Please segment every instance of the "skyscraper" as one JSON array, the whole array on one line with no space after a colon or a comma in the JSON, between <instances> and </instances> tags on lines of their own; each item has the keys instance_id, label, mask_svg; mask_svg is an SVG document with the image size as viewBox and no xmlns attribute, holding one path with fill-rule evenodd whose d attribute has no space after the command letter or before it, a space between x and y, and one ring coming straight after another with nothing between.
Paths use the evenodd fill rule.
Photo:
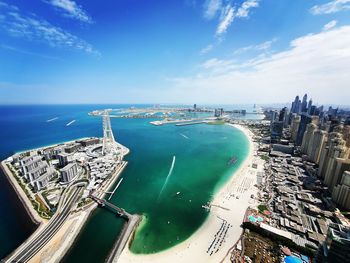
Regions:
<instances>
[{"instance_id":1,"label":"skyscraper","mask_svg":"<svg viewBox=\"0 0 350 263\"><path fill-rule=\"evenodd\" d=\"M311 116L306 113L302 113L301 116L301 118L297 134L296 141L296 145L301 145L302 143L303 137L306 130L308 124L312 122L319 124L318 123L319 120L317 116Z\"/></svg>"},{"instance_id":2,"label":"skyscraper","mask_svg":"<svg viewBox=\"0 0 350 263\"><path fill-rule=\"evenodd\" d=\"M318 165L320 161L321 151L326 143L327 141L327 132L319 129L316 129L313 133L312 138L311 136L310 142L308 146L307 153L309 160L310 160Z\"/></svg>"},{"instance_id":3,"label":"skyscraper","mask_svg":"<svg viewBox=\"0 0 350 263\"><path fill-rule=\"evenodd\" d=\"M313 123L309 123L305 132L304 133L302 141L301 148L302 153L306 154L308 153L308 149L310 142L312 145L311 139L315 130L317 129L317 126Z\"/></svg>"},{"instance_id":4,"label":"skyscraper","mask_svg":"<svg viewBox=\"0 0 350 263\"><path fill-rule=\"evenodd\" d=\"M310 99L308 103L307 110L308 114L312 115L311 112L312 103L312 99Z\"/></svg>"},{"instance_id":5,"label":"skyscraper","mask_svg":"<svg viewBox=\"0 0 350 263\"><path fill-rule=\"evenodd\" d=\"M301 112L307 112L307 95L306 93L303 97L302 103L301 106Z\"/></svg>"}]
</instances>

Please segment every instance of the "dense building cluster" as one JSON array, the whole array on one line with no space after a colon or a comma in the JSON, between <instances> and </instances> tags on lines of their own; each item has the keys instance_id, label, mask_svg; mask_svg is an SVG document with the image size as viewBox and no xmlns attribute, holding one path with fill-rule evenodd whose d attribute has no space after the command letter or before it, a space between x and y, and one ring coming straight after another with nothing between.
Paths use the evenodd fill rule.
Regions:
<instances>
[{"instance_id":1,"label":"dense building cluster","mask_svg":"<svg viewBox=\"0 0 350 263\"><path fill-rule=\"evenodd\" d=\"M91 158L92 157L87 154L90 147L96 148L100 144L100 140L97 138L90 138L88 139L80 140L73 142L66 143L40 149L19 154L12 156L13 167L17 169L19 175L23 177L28 186L35 192L39 192L47 188L49 184L56 185L56 184L63 185L68 184L77 178L78 176L83 174L84 168Z\"/></svg>"},{"instance_id":2,"label":"dense building cluster","mask_svg":"<svg viewBox=\"0 0 350 263\"><path fill-rule=\"evenodd\" d=\"M344 110L334 109L330 106L326 112L323 106L317 107L312 104L312 99L308 103L306 94L300 102L298 95L295 99L289 113L287 108L283 108L280 112L276 111L270 111L269 115L271 119L271 140L274 149L278 148L281 152L290 154L297 150L299 150L304 160L312 162L317 170L318 177L327 187L335 203L342 209L350 209L350 180L349 176L350 166L350 112Z\"/></svg>"},{"instance_id":3,"label":"dense building cluster","mask_svg":"<svg viewBox=\"0 0 350 263\"><path fill-rule=\"evenodd\" d=\"M265 187L266 193L272 193L272 198L267 201L273 214L271 222L276 228L283 229L299 236L301 241L306 244L310 242L319 246L318 260L331 262L349 262L348 258L344 257L350 242L350 227L349 222L339 211L350 211L350 112L329 107L326 111L323 106L318 107L312 104L312 100L307 100L306 93L301 101L298 95L293 102L290 110L286 107L279 111L273 110L266 112L271 121L270 126L270 137L264 140L270 144L270 159L266 173L270 175L265 177L266 181ZM330 260L330 256L336 245L338 258Z\"/></svg>"}]
</instances>

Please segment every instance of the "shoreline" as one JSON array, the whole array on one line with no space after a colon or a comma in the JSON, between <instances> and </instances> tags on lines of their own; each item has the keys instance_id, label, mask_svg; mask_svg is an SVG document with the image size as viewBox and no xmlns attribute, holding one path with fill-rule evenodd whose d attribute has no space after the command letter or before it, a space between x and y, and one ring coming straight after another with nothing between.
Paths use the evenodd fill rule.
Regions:
<instances>
[{"instance_id":1,"label":"shoreline","mask_svg":"<svg viewBox=\"0 0 350 263\"><path fill-rule=\"evenodd\" d=\"M77 208L75 213L70 215L60 229L53 237L30 261L30 263L44 262L47 263L58 263L67 256L75 244L84 227L92 215L95 210L98 206L94 201L85 207ZM103 185L101 191L97 194L100 198L104 198L107 193L105 192L110 190L117 180L121 175L128 163L127 161L122 161L122 165L115 172L112 176L112 180ZM122 147L123 151L123 157L131 151L128 148L118 143Z\"/></svg>"},{"instance_id":2,"label":"shoreline","mask_svg":"<svg viewBox=\"0 0 350 263\"><path fill-rule=\"evenodd\" d=\"M7 180L15 192L17 197L27 214L33 224L39 228L40 226L41 225L46 223L44 219L40 217L36 211L34 209L32 204L23 190L14 177L13 173L12 172L8 167L5 162L6 161L1 161L0 168L5 176Z\"/></svg>"},{"instance_id":3,"label":"shoreline","mask_svg":"<svg viewBox=\"0 0 350 263\"><path fill-rule=\"evenodd\" d=\"M80 208L76 208L74 213L69 216L66 221L49 242L44 245L29 262L50 262L54 263L59 262L65 257L76 241L81 231L94 211L98 207L96 203L92 201L92 203ZM6 164L8 158L0 162L0 168L9 183L15 191L16 195L31 221L36 227L34 231L17 247L2 260L6 260L9 258L26 243L28 242L39 233L42 228L50 221L40 217L33 207L29 199L15 178L12 172ZM120 167L116 169L109 180L102 185L97 194L103 199L107 193L105 191L109 191L121 175L128 163L127 161L122 160ZM75 140L41 147L35 149L14 153L17 154L22 154L20 153L35 151L60 145L64 143L69 143L84 139L83 137ZM123 157L130 153L130 149L119 143L116 144L121 148ZM88 138L95 138L93 137L85 137Z\"/></svg>"},{"instance_id":4,"label":"shoreline","mask_svg":"<svg viewBox=\"0 0 350 263\"><path fill-rule=\"evenodd\" d=\"M250 199L251 195L255 196L258 191L254 186L256 182L256 173L252 169L251 165L253 161L257 161L255 155L256 149L255 144L252 139L253 135L249 129L241 125L227 124L232 127L236 128L243 132L247 138L249 143L249 153L238 169L233 172L227 181L217 190L211 203L216 205L211 207L210 212L203 224L186 240L175 246L155 254L134 254L128 249L124 249L118 261L124 263L143 263L172 262L177 263L179 259L188 262L212 261L219 262L229 262L229 251L239 238L242 232L241 225L246 209L255 201ZM209 249L214 241L214 236L221 231L222 226L227 229L225 236L221 241L220 247L218 251ZM229 210L221 208L229 208ZM236 196L232 197L233 193Z\"/></svg>"}]
</instances>

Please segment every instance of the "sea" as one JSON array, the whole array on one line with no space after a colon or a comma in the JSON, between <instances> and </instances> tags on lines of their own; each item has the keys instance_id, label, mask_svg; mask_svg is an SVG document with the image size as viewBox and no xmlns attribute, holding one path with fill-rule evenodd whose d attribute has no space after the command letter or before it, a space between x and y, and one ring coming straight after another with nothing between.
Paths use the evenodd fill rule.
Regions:
<instances>
[{"instance_id":1,"label":"sea","mask_svg":"<svg viewBox=\"0 0 350 263\"><path fill-rule=\"evenodd\" d=\"M203 224L209 213L201 207L211 200L220 187L226 182L248 155L248 140L240 130L227 125L211 125L205 124L185 126L177 126L173 124L154 126L149 123L153 119L121 118L111 118L112 129L116 140L130 149L130 153L126 157L128 164L121 175L123 181L110 201L129 212L143 215L143 220L137 231L130 248L131 252L138 254L156 253L168 249L190 237ZM149 107L153 105L1 105L0 110L0 159L4 159L17 152L91 136L103 137L101 117L87 115L90 111L111 108ZM65 257L62 262L104 262L122 228L124 221L108 210L101 208L97 208L86 223L74 244ZM4 175L0 173L0 259L4 258L36 230ZM238 161L233 165L228 165L229 161L234 155ZM252 106L243 106L249 111ZM244 118L257 118L253 115Z\"/></svg>"}]
</instances>

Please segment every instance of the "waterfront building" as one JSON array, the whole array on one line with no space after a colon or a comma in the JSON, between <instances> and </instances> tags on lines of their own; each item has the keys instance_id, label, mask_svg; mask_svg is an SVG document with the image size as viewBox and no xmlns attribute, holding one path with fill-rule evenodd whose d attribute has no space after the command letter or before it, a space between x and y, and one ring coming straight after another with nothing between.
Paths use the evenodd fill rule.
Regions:
<instances>
[{"instance_id":1,"label":"waterfront building","mask_svg":"<svg viewBox=\"0 0 350 263\"><path fill-rule=\"evenodd\" d=\"M313 123L309 123L311 124L308 124L305 132L304 133L301 146L301 152L305 154L308 154L308 148L310 144L312 144L311 138L313 137L313 133L318 129L316 125Z\"/></svg>"},{"instance_id":2,"label":"waterfront building","mask_svg":"<svg viewBox=\"0 0 350 263\"><path fill-rule=\"evenodd\" d=\"M343 140L344 139L346 143L346 147L350 148L350 125L346 125L345 127L344 125L342 132L343 136Z\"/></svg>"},{"instance_id":3,"label":"waterfront building","mask_svg":"<svg viewBox=\"0 0 350 263\"><path fill-rule=\"evenodd\" d=\"M62 152L63 149L59 146L55 147L52 147L44 149L41 154L44 155L45 159L46 160L50 160L57 157L58 154Z\"/></svg>"},{"instance_id":4,"label":"waterfront building","mask_svg":"<svg viewBox=\"0 0 350 263\"><path fill-rule=\"evenodd\" d=\"M31 155L33 156L27 156L20 160L20 163L22 174L26 176L26 175L37 167L38 167L40 162L41 162L42 158L40 156L36 155Z\"/></svg>"},{"instance_id":5,"label":"waterfront building","mask_svg":"<svg viewBox=\"0 0 350 263\"><path fill-rule=\"evenodd\" d=\"M350 209L350 171L345 171L342 176L342 178L340 184L336 185L333 190L332 193L332 200L338 205L342 208L348 210Z\"/></svg>"},{"instance_id":6,"label":"waterfront building","mask_svg":"<svg viewBox=\"0 0 350 263\"><path fill-rule=\"evenodd\" d=\"M291 126L290 131L292 140L295 142L296 140L298 131L301 118L298 114L297 116L294 112L294 114L292 114Z\"/></svg>"},{"instance_id":7,"label":"waterfront building","mask_svg":"<svg viewBox=\"0 0 350 263\"><path fill-rule=\"evenodd\" d=\"M316 124L318 124L319 118L318 120L318 116L311 116L306 113L302 113L301 116L300 124L299 125L297 134L296 139L296 145L301 145L302 143L303 137L306 130L308 124L312 122Z\"/></svg>"},{"instance_id":8,"label":"waterfront building","mask_svg":"<svg viewBox=\"0 0 350 263\"><path fill-rule=\"evenodd\" d=\"M341 133L330 133L328 142L322 151L320 161L319 172L319 176L324 179L324 182L328 187L331 193L334 186L340 182L341 176L345 170L350 170L349 149L345 146L345 142L342 137Z\"/></svg>"},{"instance_id":9,"label":"waterfront building","mask_svg":"<svg viewBox=\"0 0 350 263\"><path fill-rule=\"evenodd\" d=\"M72 154L63 152L59 154L58 153L59 164L60 167L64 167L65 166L74 159Z\"/></svg>"},{"instance_id":10,"label":"waterfront building","mask_svg":"<svg viewBox=\"0 0 350 263\"><path fill-rule=\"evenodd\" d=\"M215 109L214 116L217 117L222 117L224 113L224 109L222 108L217 108L219 109Z\"/></svg>"},{"instance_id":11,"label":"waterfront building","mask_svg":"<svg viewBox=\"0 0 350 263\"><path fill-rule=\"evenodd\" d=\"M53 166L49 166L45 172L39 177L34 181L31 184L34 188L35 191L39 191L47 187L49 181L57 175L56 171Z\"/></svg>"},{"instance_id":12,"label":"waterfront building","mask_svg":"<svg viewBox=\"0 0 350 263\"><path fill-rule=\"evenodd\" d=\"M38 166L26 174L25 176L28 182L31 183L41 176L41 175L45 173L49 167L49 166L46 162L42 161L41 160L38 164Z\"/></svg>"},{"instance_id":13,"label":"waterfront building","mask_svg":"<svg viewBox=\"0 0 350 263\"><path fill-rule=\"evenodd\" d=\"M327 142L327 132L322 130L316 129L313 133L308 146L307 153L309 160L317 164L319 164L321 154L321 150L325 147L324 146Z\"/></svg>"},{"instance_id":14,"label":"waterfront building","mask_svg":"<svg viewBox=\"0 0 350 263\"><path fill-rule=\"evenodd\" d=\"M273 140L277 140L281 138L283 133L283 130L284 122L280 121L275 121L271 123L271 139Z\"/></svg>"},{"instance_id":15,"label":"waterfront building","mask_svg":"<svg viewBox=\"0 0 350 263\"><path fill-rule=\"evenodd\" d=\"M316 259L316 263L340 263L349 262L350 248L350 228L339 224L330 223L326 239L324 243L320 247Z\"/></svg>"},{"instance_id":16,"label":"waterfront building","mask_svg":"<svg viewBox=\"0 0 350 263\"><path fill-rule=\"evenodd\" d=\"M75 179L78 174L78 167L77 163L69 163L69 164L65 166L65 167L61 169L61 182L65 184L70 182Z\"/></svg>"},{"instance_id":17,"label":"waterfront building","mask_svg":"<svg viewBox=\"0 0 350 263\"><path fill-rule=\"evenodd\" d=\"M99 138L88 138L90 139L83 140L79 142L83 147L85 147L93 145L100 143L100 142Z\"/></svg>"},{"instance_id":18,"label":"waterfront building","mask_svg":"<svg viewBox=\"0 0 350 263\"><path fill-rule=\"evenodd\" d=\"M77 151L80 146L80 144L78 143L72 143L68 145L64 148L64 151L67 153L73 153Z\"/></svg>"}]
</instances>

